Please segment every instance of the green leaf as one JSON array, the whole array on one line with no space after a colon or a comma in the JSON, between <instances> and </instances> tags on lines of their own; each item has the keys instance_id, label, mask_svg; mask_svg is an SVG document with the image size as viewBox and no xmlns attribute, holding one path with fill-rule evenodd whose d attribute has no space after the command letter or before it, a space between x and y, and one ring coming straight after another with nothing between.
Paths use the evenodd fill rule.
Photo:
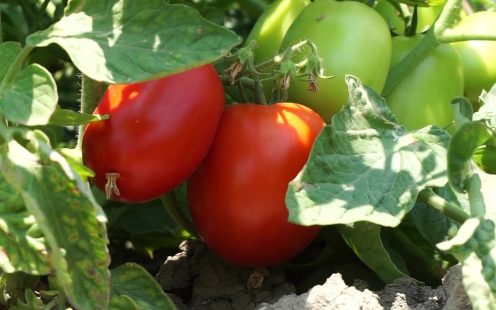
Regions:
<instances>
[{"instance_id":1,"label":"green leaf","mask_svg":"<svg viewBox=\"0 0 496 310\"><path fill-rule=\"evenodd\" d=\"M96 115L77 112L67 109L57 108L52 115L48 123L52 125L63 126L77 126L97 121L102 121L100 120L108 119L108 115Z\"/></svg>"},{"instance_id":2,"label":"green leaf","mask_svg":"<svg viewBox=\"0 0 496 310\"><path fill-rule=\"evenodd\" d=\"M23 201L18 192L10 186L0 174L0 267L5 273L22 272L35 275L49 274L50 270L48 264L48 259L46 243L40 231L35 219L26 209Z\"/></svg>"},{"instance_id":3,"label":"green leaf","mask_svg":"<svg viewBox=\"0 0 496 310\"><path fill-rule=\"evenodd\" d=\"M490 90L489 92L483 91L480 97L480 102L481 106L478 111L474 113L474 120L485 120L494 130L496 127L496 83Z\"/></svg>"},{"instance_id":4,"label":"green leaf","mask_svg":"<svg viewBox=\"0 0 496 310\"><path fill-rule=\"evenodd\" d=\"M342 226L339 230L343 238L361 260L381 278L385 283L389 283L398 278L408 276L405 264L398 256L394 257L395 253L391 253L381 238L381 227L371 223L363 222L359 222L351 226Z\"/></svg>"},{"instance_id":5,"label":"green leaf","mask_svg":"<svg viewBox=\"0 0 496 310\"><path fill-rule=\"evenodd\" d=\"M473 112L473 108L471 102L465 97L457 97L452 100L453 110L454 108L455 122L458 129L461 125L462 125L467 122L472 121Z\"/></svg>"},{"instance_id":6,"label":"green leaf","mask_svg":"<svg viewBox=\"0 0 496 310\"><path fill-rule=\"evenodd\" d=\"M123 305L118 309L161 309L165 310L170 309L176 309L175 305L168 296L164 292L158 283L144 268L137 264L127 263L112 270L112 282L111 305ZM130 308L129 305L136 305L136 308Z\"/></svg>"},{"instance_id":7,"label":"green leaf","mask_svg":"<svg viewBox=\"0 0 496 310\"><path fill-rule=\"evenodd\" d=\"M50 73L43 67L37 64L31 64L23 69L20 73L16 75L14 82L0 94L0 111L12 122L30 126L47 124L53 112L55 111L58 99L56 84Z\"/></svg>"},{"instance_id":8,"label":"green leaf","mask_svg":"<svg viewBox=\"0 0 496 310\"><path fill-rule=\"evenodd\" d=\"M3 55L0 58L0 83L5 76L5 75L11 66L15 61L22 48L19 42L5 42L0 45L0 55Z\"/></svg>"},{"instance_id":9,"label":"green leaf","mask_svg":"<svg viewBox=\"0 0 496 310\"><path fill-rule=\"evenodd\" d=\"M40 131L27 131L17 130L15 135L22 142L27 142L30 152L16 140L8 141L0 147L0 170L10 185L18 191L30 213L34 216L49 246L48 251L50 266L55 272L58 285L63 289L72 305L79 309L107 309L110 291L109 258L103 212L93 199L88 187L72 169L64 158L47 144L47 139Z\"/></svg>"},{"instance_id":10,"label":"green leaf","mask_svg":"<svg viewBox=\"0 0 496 310\"><path fill-rule=\"evenodd\" d=\"M46 30L32 34L27 39L27 46L44 46L54 43L61 45L67 52L78 69L94 80L110 83L127 83L180 72L204 64L213 62L225 55L242 40L231 31L210 22L201 17L198 12L188 6L167 4L163 0L137 1L111 0L74 0L69 2L63 18Z\"/></svg>"},{"instance_id":11,"label":"green leaf","mask_svg":"<svg viewBox=\"0 0 496 310\"><path fill-rule=\"evenodd\" d=\"M446 147L449 137L447 133L437 127L428 127L411 133L396 124L396 119L381 97L354 77L347 76L346 81L348 85L350 96L349 104L333 116L331 124L325 127L314 143L309 159L302 172L290 183L286 197L290 222L306 225L315 225L346 224L361 221L367 221L384 226L397 226L403 217L414 205L418 193L427 186L443 186L446 182Z\"/></svg>"},{"instance_id":12,"label":"green leaf","mask_svg":"<svg viewBox=\"0 0 496 310\"><path fill-rule=\"evenodd\" d=\"M463 124L454 134L450 141L448 149L448 164L447 171L450 185L456 190L460 192L464 192L468 180L473 174L472 158L477 148L483 145L492 137L493 133L484 121L478 120Z\"/></svg>"},{"instance_id":13,"label":"green leaf","mask_svg":"<svg viewBox=\"0 0 496 310\"><path fill-rule=\"evenodd\" d=\"M82 155L80 150L77 149L61 148L57 150L60 154L64 156L64 157L71 167L82 179L86 181L88 177L93 177L94 173L91 169L85 166L82 159Z\"/></svg>"},{"instance_id":14,"label":"green leaf","mask_svg":"<svg viewBox=\"0 0 496 310\"><path fill-rule=\"evenodd\" d=\"M456 257L462 265L463 283L474 310L487 310L496 309L496 226L493 220L481 217L478 218L471 218L464 223L460 228L456 236L452 239L438 244L438 247L442 250L447 251Z\"/></svg>"},{"instance_id":15,"label":"green leaf","mask_svg":"<svg viewBox=\"0 0 496 310\"><path fill-rule=\"evenodd\" d=\"M9 310L44 310L48 309L45 305L42 300L38 298L32 290L28 289L25 293L25 297L24 295L25 300L23 301L19 299L17 299L15 304L9 308L11 309Z\"/></svg>"}]
</instances>

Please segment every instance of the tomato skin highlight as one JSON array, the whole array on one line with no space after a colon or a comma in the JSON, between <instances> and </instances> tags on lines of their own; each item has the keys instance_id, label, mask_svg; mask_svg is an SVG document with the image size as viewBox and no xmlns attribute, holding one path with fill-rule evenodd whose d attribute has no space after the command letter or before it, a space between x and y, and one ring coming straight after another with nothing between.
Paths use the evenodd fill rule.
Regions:
<instances>
[{"instance_id":1,"label":"tomato skin highlight","mask_svg":"<svg viewBox=\"0 0 496 310\"><path fill-rule=\"evenodd\" d=\"M212 141L223 110L224 98L223 86L213 66L205 65L200 67L159 79L130 84L110 85L93 113L98 114L110 114L110 119L89 124L86 128L83 140L83 162L95 172L94 184L105 192L106 173L118 173L117 186L121 195L111 197L122 202L138 203L157 198L171 190L190 176L206 155Z\"/></svg>"},{"instance_id":2,"label":"tomato skin highlight","mask_svg":"<svg viewBox=\"0 0 496 310\"><path fill-rule=\"evenodd\" d=\"M288 222L288 211L285 204L285 197L288 184L298 173L306 162L314 140L324 125L323 119L310 109L302 105L291 103L278 103L273 105L239 104L226 107L214 141L207 157L190 179L188 185L188 198L190 211L194 224L205 243L218 255L227 261L240 266L264 267L274 265L288 260L295 256L308 246L318 233L319 227L308 227L296 225Z\"/></svg>"}]
</instances>

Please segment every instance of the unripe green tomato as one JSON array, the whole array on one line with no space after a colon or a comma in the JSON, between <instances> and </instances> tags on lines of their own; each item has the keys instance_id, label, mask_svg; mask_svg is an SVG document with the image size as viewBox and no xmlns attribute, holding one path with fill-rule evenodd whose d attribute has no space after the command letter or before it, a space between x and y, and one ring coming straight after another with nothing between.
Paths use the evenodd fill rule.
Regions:
<instances>
[{"instance_id":1,"label":"unripe green tomato","mask_svg":"<svg viewBox=\"0 0 496 310\"><path fill-rule=\"evenodd\" d=\"M422 61L386 96L386 100L393 113L397 116L398 122L410 130L418 129L430 125L437 125L444 128L454 122L454 114L451 102L452 99L463 95L463 74L461 60L455 49L450 44L443 44L430 51ZM422 39L422 34L412 37L405 37L401 36L393 38L393 50L391 66L398 64Z\"/></svg>"},{"instance_id":2,"label":"unripe green tomato","mask_svg":"<svg viewBox=\"0 0 496 310\"><path fill-rule=\"evenodd\" d=\"M256 46L254 50L254 60L256 64L268 60L278 54L283 39L288 29L295 19L300 13L310 2L307 0L277 0L269 6L264 11L257 21L250 33L245 41L245 45L256 40ZM264 92L267 99L271 99L272 89L274 84L272 80L267 80L263 82Z\"/></svg>"},{"instance_id":3,"label":"unripe green tomato","mask_svg":"<svg viewBox=\"0 0 496 310\"><path fill-rule=\"evenodd\" d=\"M351 1L317 0L305 8L289 28L281 46L284 49L302 40L311 40L316 46L321 59L325 75L335 77L331 79L317 79L319 90L315 92L308 91L308 82L293 78L288 90L288 99L308 106L318 113L329 123L333 114L339 111L348 100L348 91L345 82L345 75L350 74L356 76L364 83L381 93L389 68L391 53L391 35L387 24L380 14L370 7L362 3Z\"/></svg>"},{"instance_id":4,"label":"unripe green tomato","mask_svg":"<svg viewBox=\"0 0 496 310\"><path fill-rule=\"evenodd\" d=\"M257 43L254 51L255 63L259 63L275 56L278 52L282 41L288 29L295 19L305 7L309 4L309 0L277 0L269 6L264 11L255 24L250 33L245 41L245 45L252 41L256 41Z\"/></svg>"},{"instance_id":5,"label":"unripe green tomato","mask_svg":"<svg viewBox=\"0 0 496 310\"><path fill-rule=\"evenodd\" d=\"M417 22L416 33L421 33L427 31L437 19L440 14L442 10L443 6L441 5L442 6L424 7L418 7L417 10Z\"/></svg>"},{"instance_id":6,"label":"unripe green tomato","mask_svg":"<svg viewBox=\"0 0 496 310\"><path fill-rule=\"evenodd\" d=\"M476 108L478 105L478 98L483 90L489 90L496 81L496 41L471 40L467 41L452 43L457 50L462 60L464 75L464 94L472 103ZM487 30L496 31L496 12L482 11L468 16L464 19L455 27L454 31L463 31L467 33L485 33Z\"/></svg>"},{"instance_id":7,"label":"unripe green tomato","mask_svg":"<svg viewBox=\"0 0 496 310\"><path fill-rule=\"evenodd\" d=\"M403 34L405 30L405 23L404 19L400 16L399 12L393 4L386 0L380 0L375 3L374 8L385 20L389 26L390 30L397 34Z\"/></svg>"}]
</instances>

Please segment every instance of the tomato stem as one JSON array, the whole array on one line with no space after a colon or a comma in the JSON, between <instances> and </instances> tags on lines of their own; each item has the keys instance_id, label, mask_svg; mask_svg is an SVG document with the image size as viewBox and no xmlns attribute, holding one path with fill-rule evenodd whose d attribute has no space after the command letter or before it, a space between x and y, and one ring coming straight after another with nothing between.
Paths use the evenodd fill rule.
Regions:
<instances>
[{"instance_id":1,"label":"tomato stem","mask_svg":"<svg viewBox=\"0 0 496 310\"><path fill-rule=\"evenodd\" d=\"M95 109L104 92L102 83L98 81L93 80L87 76L83 74L81 78L81 97L80 101L81 106L80 109L81 113L91 114ZM85 125L80 125L79 127L77 141L77 149L82 149L82 143Z\"/></svg>"},{"instance_id":2,"label":"tomato stem","mask_svg":"<svg viewBox=\"0 0 496 310\"><path fill-rule=\"evenodd\" d=\"M415 67L417 65L422 61L429 52L440 44L435 35L431 27L416 47L397 64L390 71L387 78L382 94L385 97L389 95L394 89Z\"/></svg>"},{"instance_id":3,"label":"tomato stem","mask_svg":"<svg viewBox=\"0 0 496 310\"><path fill-rule=\"evenodd\" d=\"M161 201L166 210L173 220L180 226L188 232L191 236L199 237L195 227L191 221L186 216L182 211L174 193L175 192L171 192L167 194L160 197Z\"/></svg>"},{"instance_id":4,"label":"tomato stem","mask_svg":"<svg viewBox=\"0 0 496 310\"><path fill-rule=\"evenodd\" d=\"M466 189L468 193L468 195L470 206L470 212L472 217L477 217L485 215L485 205L483 195L481 192L481 180L477 174L473 174L468 181L466 185Z\"/></svg>"},{"instance_id":5,"label":"tomato stem","mask_svg":"<svg viewBox=\"0 0 496 310\"><path fill-rule=\"evenodd\" d=\"M428 188L421 191L418 196L418 200L425 202L425 203L441 212L441 213L460 223L464 222L471 216L458 206L445 200L445 199L433 192L432 189Z\"/></svg>"}]
</instances>

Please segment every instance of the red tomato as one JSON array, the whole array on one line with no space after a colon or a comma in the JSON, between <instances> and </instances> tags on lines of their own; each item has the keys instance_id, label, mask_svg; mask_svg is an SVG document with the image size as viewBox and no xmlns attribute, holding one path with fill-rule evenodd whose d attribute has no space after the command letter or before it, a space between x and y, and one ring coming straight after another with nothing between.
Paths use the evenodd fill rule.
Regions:
<instances>
[{"instance_id":1,"label":"red tomato","mask_svg":"<svg viewBox=\"0 0 496 310\"><path fill-rule=\"evenodd\" d=\"M85 130L83 142L83 159L85 164L95 172L94 182L101 190L105 190L107 173L119 173L116 183L118 191L112 191L112 199L128 202L142 202L156 198L168 192L190 176L205 156L210 146L222 114L224 101L224 93L221 81L212 65L206 65L185 72L154 80L131 84L109 86L94 113L110 115L110 119L89 124Z\"/></svg>"},{"instance_id":2,"label":"red tomato","mask_svg":"<svg viewBox=\"0 0 496 310\"><path fill-rule=\"evenodd\" d=\"M315 237L319 228L315 226L311 227L299 226L288 222L288 211L285 204L285 196L288 184L298 173L306 162L314 140L324 125L323 119L311 109L295 103L280 103L272 105L241 104L226 106L216 136L207 157L190 179L188 185L188 200L192 219L202 239L218 255L231 263L243 266L270 266L286 261L301 252Z\"/></svg>"}]
</instances>

